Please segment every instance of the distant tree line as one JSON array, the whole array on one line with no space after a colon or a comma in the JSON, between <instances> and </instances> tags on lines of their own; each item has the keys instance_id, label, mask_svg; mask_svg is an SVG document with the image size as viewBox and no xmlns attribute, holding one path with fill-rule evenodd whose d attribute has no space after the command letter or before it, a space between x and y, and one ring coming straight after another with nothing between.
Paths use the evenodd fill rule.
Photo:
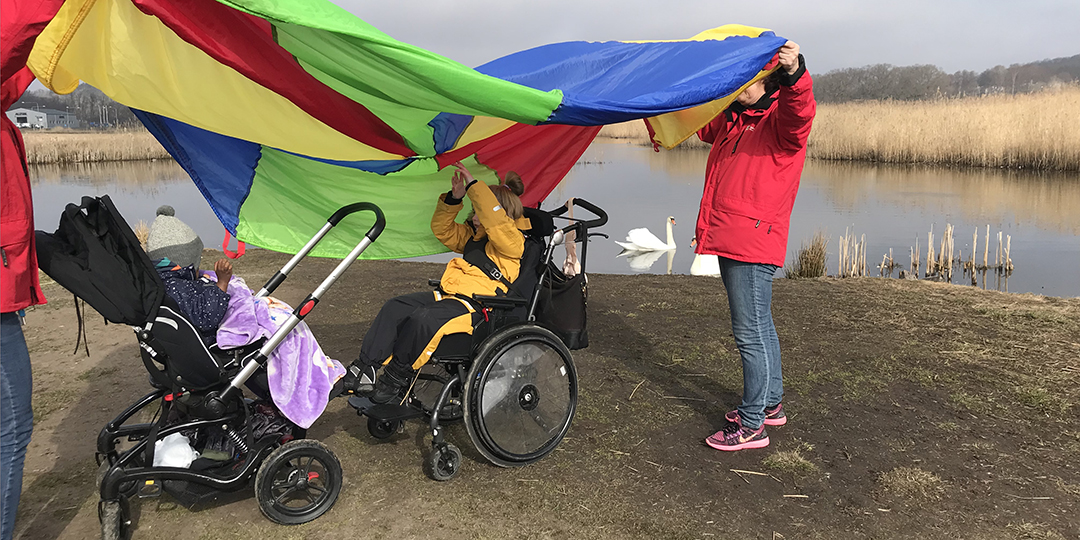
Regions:
<instances>
[{"instance_id":1,"label":"distant tree line","mask_svg":"<svg viewBox=\"0 0 1080 540\"><path fill-rule=\"evenodd\" d=\"M1029 93L1058 85L1080 83L1080 55L1070 57L1045 60L1032 63L993 67L980 73L964 70L950 74L933 65L895 66L884 64L834 70L814 77L815 96L820 103L834 103L861 100L918 100L999 94ZM103 129L122 127L135 127L141 124L127 107L116 103L96 88L84 83L69 95L58 95L46 89L27 92L12 108L38 109L49 108L71 112L77 116L84 128Z\"/></svg>"},{"instance_id":2,"label":"distant tree line","mask_svg":"<svg viewBox=\"0 0 1080 540\"><path fill-rule=\"evenodd\" d=\"M1008 66L997 66L979 73L967 70L950 74L933 65L897 66L882 64L830 71L814 77L814 91L816 99L824 104L860 100L917 100L1000 94L1028 93L1063 84L1074 84L1080 81L1080 55L1070 57Z\"/></svg>"},{"instance_id":3,"label":"distant tree line","mask_svg":"<svg viewBox=\"0 0 1080 540\"><path fill-rule=\"evenodd\" d=\"M72 94L60 95L46 89L30 90L11 108L46 109L54 109L73 113L79 120L83 129L105 129L125 127L136 127L141 125L129 108L114 101L99 90L83 82Z\"/></svg>"}]
</instances>

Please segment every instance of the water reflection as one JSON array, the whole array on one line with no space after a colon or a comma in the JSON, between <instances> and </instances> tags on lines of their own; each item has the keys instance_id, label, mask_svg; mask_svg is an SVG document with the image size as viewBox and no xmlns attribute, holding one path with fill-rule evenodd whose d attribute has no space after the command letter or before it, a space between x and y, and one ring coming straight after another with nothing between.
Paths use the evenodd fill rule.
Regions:
<instances>
[{"instance_id":1,"label":"water reflection","mask_svg":"<svg viewBox=\"0 0 1080 540\"><path fill-rule=\"evenodd\" d=\"M998 231L1010 237L1015 271L1011 276L975 276L986 287L1060 296L1080 296L1080 178L1075 174L1049 174L991 170L962 170L808 161L792 216L788 260L819 231L830 237L828 271L834 275L839 265L837 239L847 227L866 235L865 255L874 275L879 261L892 250L902 267L907 267L909 250L918 243L924 254L929 230L943 231L948 223L956 227L955 250L966 260L970 258L972 232L979 231L978 249L982 252L986 227L990 225L993 243ZM702 190L707 149L653 152L650 148L597 141L543 204L550 209L573 195L603 206L611 218L601 232L621 241L631 229L662 223L666 216L675 216L674 240L678 249L639 257L619 256L621 249L611 240L596 238L589 244L587 266L591 273L689 273L695 256L690 246ZM129 222L151 221L159 204L174 205L178 216L193 227L209 248L224 236L224 230L194 184L173 161L160 161L31 167L36 223L39 229L53 229L64 206L86 195L110 194ZM970 283L970 274L956 273L953 281ZM423 259L446 261L450 254ZM991 263L996 245L991 245Z\"/></svg>"},{"instance_id":2,"label":"water reflection","mask_svg":"<svg viewBox=\"0 0 1080 540\"><path fill-rule=\"evenodd\" d=\"M1080 235L1080 179L1077 174L987 169L956 169L809 160L806 165L802 182L825 187L834 205L851 210L877 201L910 208L932 208L939 212L956 212L970 221L1025 223L1050 231Z\"/></svg>"},{"instance_id":3,"label":"water reflection","mask_svg":"<svg viewBox=\"0 0 1080 540\"><path fill-rule=\"evenodd\" d=\"M203 240L205 247L217 247L224 236L225 230L195 185L181 168L172 160L54 165L31 165L29 169L32 186L36 229L54 231L64 208L68 203L78 203L83 196L99 196L108 194L124 216L133 227L140 221L151 223L159 205L173 205L177 216L194 229Z\"/></svg>"},{"instance_id":4,"label":"water reflection","mask_svg":"<svg viewBox=\"0 0 1080 540\"><path fill-rule=\"evenodd\" d=\"M837 237L849 226L866 235L866 257L875 275L877 263L892 250L899 259L919 242L924 261L929 230L943 231L948 223L956 227L955 251L969 259L972 234L978 227L981 252L986 225L990 225L995 243L997 231L1012 237L1012 258L1017 267L1013 276L978 278L987 287L1062 296L1080 295L1080 201L1080 180L1077 175L995 170L957 170L941 168L890 166L838 162L808 161L792 216L788 260L819 231L830 237L828 272L835 275L838 265ZM676 244L684 248L673 253L673 273L689 273L694 255L689 246L696 220L708 151L700 149L654 152L649 148L597 141L545 203L549 208L571 196L583 197L604 207L612 217L604 232L621 241L627 230L651 224L670 214L682 225L675 229ZM641 264L629 264L615 243L602 241L590 246L589 271L625 273L641 271ZM665 268L650 265L649 272L662 273ZM953 281L966 281L957 274ZM991 244L991 263L995 246Z\"/></svg>"}]
</instances>

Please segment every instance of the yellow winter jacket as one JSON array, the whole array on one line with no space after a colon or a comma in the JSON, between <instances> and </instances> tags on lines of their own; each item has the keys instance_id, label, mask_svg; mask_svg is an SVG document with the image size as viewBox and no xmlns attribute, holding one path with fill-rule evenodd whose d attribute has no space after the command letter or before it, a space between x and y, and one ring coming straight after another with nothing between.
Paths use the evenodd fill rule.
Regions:
<instances>
[{"instance_id":1,"label":"yellow winter jacket","mask_svg":"<svg viewBox=\"0 0 1080 540\"><path fill-rule=\"evenodd\" d=\"M460 203L452 205L445 203L445 194L440 195L431 223L433 234L450 250L461 254L469 238L480 239L486 235L489 239L485 247L486 254L497 266L508 281L512 282L518 277L524 246L524 236L521 230L531 228L528 219L523 217L515 221L506 214L488 185L475 181L468 189L466 193L481 224L481 229L474 231L470 225L456 222L456 217L464 205ZM441 279L441 289L446 293L467 295L495 295L497 291L506 291L506 287L500 282L492 279L479 268L467 262L462 258L455 258L448 263Z\"/></svg>"}]
</instances>

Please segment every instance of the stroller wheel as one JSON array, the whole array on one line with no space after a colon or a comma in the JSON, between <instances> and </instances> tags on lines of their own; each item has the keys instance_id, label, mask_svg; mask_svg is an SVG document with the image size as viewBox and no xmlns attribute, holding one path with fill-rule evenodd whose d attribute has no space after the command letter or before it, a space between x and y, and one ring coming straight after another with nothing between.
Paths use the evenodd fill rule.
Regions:
<instances>
[{"instance_id":1,"label":"stroller wheel","mask_svg":"<svg viewBox=\"0 0 1080 540\"><path fill-rule=\"evenodd\" d=\"M460 450L452 444L447 444L442 449L435 448L428 457L426 465L427 472L432 479L439 481L447 481L451 479L456 475L460 468L462 457Z\"/></svg>"},{"instance_id":2,"label":"stroller wheel","mask_svg":"<svg viewBox=\"0 0 1080 540\"><path fill-rule=\"evenodd\" d=\"M534 325L520 325L506 328L489 337L481 347L471 367L464 393L464 414L467 430L477 449L494 464L505 467L522 466L539 460L555 449L568 431L576 409L577 393L576 371L569 350L557 336L545 328Z\"/></svg>"},{"instance_id":3,"label":"stroller wheel","mask_svg":"<svg viewBox=\"0 0 1080 540\"><path fill-rule=\"evenodd\" d=\"M102 540L125 540L128 536L130 523L126 501L126 499L117 500L101 501L99 504L99 519L101 526L101 536Z\"/></svg>"},{"instance_id":4,"label":"stroller wheel","mask_svg":"<svg viewBox=\"0 0 1080 540\"><path fill-rule=\"evenodd\" d=\"M403 423L399 420L380 420L369 417L367 423L367 427L370 435L375 438L381 440L387 439L397 432L401 427Z\"/></svg>"},{"instance_id":5,"label":"stroller wheel","mask_svg":"<svg viewBox=\"0 0 1080 540\"><path fill-rule=\"evenodd\" d=\"M342 484L342 469L338 459L331 450L318 441L303 439L288 442L271 453L260 466L256 477L255 492L261 511L271 520L280 524L302 524L318 518L333 506L340 492Z\"/></svg>"}]
</instances>

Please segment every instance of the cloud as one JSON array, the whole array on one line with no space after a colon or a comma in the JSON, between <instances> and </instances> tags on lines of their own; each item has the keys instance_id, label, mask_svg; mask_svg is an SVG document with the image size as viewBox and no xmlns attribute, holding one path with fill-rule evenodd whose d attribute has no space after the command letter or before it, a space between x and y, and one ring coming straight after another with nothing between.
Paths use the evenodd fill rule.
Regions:
<instances>
[{"instance_id":1,"label":"cloud","mask_svg":"<svg viewBox=\"0 0 1080 540\"><path fill-rule=\"evenodd\" d=\"M819 0L814 3L786 0L757 4L695 0L630 1L550 0L546 2L511 0L468 0L415 3L405 10L401 3L336 0L338 4L397 39L474 66L517 51L549 43L573 40L614 40L677 39L689 37L705 29L732 22L775 29L778 34L799 42L813 70L819 71L881 63L900 65L934 64L948 71L970 69L979 71L1001 64L1021 63L1080 53L1075 43L1075 23L1080 20L1080 3L1075 0L1035 0L1024 2L994 0L902 1Z\"/></svg>"}]
</instances>

